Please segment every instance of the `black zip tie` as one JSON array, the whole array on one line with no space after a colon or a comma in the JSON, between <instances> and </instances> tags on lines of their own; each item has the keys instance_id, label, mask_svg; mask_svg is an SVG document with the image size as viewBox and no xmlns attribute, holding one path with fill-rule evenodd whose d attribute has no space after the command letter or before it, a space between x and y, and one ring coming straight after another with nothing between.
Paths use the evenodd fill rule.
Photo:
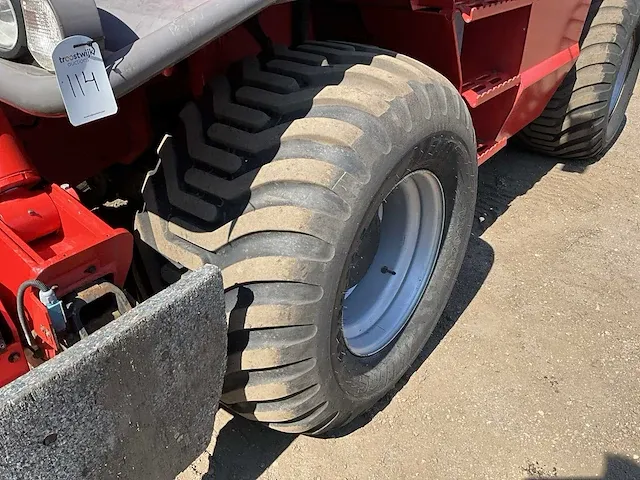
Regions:
<instances>
[{"instance_id":1,"label":"black zip tie","mask_svg":"<svg viewBox=\"0 0 640 480\"><path fill-rule=\"evenodd\" d=\"M73 48L77 48L83 46L92 46L93 43L97 43L93 40L90 40L90 41L73 45Z\"/></svg>"}]
</instances>

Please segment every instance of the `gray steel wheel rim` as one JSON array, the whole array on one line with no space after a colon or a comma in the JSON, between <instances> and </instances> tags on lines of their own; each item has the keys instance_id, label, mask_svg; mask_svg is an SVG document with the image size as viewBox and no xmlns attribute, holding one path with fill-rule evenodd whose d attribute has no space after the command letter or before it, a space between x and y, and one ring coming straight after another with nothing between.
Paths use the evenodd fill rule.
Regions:
<instances>
[{"instance_id":1,"label":"gray steel wheel rim","mask_svg":"<svg viewBox=\"0 0 640 480\"><path fill-rule=\"evenodd\" d=\"M612 97L609 106L609 116L611 117L619 103L632 63L634 55L636 40L634 32L631 40L624 53L620 69L617 74L614 84Z\"/></svg>"},{"instance_id":2,"label":"gray steel wheel rim","mask_svg":"<svg viewBox=\"0 0 640 480\"><path fill-rule=\"evenodd\" d=\"M393 341L411 318L427 287L437 260L444 231L445 203L443 187L437 177L428 170L420 170L410 174L398 183L382 203L379 246L372 262L363 278L345 293L342 314L343 335L347 346L353 354L363 357L373 355L381 351Z\"/></svg>"},{"instance_id":3,"label":"gray steel wheel rim","mask_svg":"<svg viewBox=\"0 0 640 480\"><path fill-rule=\"evenodd\" d=\"M17 17L12 4L9 0L5 0L4 2L0 2L0 51L10 51L15 47L18 40L18 30Z\"/></svg>"}]
</instances>

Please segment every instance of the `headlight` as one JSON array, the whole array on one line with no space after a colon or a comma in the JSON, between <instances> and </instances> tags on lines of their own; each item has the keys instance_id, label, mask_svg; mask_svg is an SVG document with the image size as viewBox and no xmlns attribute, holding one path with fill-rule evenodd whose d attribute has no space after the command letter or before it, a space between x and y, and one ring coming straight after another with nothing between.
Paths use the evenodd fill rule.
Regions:
<instances>
[{"instance_id":1,"label":"headlight","mask_svg":"<svg viewBox=\"0 0 640 480\"><path fill-rule=\"evenodd\" d=\"M54 70L53 61L51 56L54 49L61 40L72 35L85 35L100 43L103 38L102 30L97 8L93 0L22 0L28 48L38 64L50 71Z\"/></svg>"},{"instance_id":2,"label":"headlight","mask_svg":"<svg viewBox=\"0 0 640 480\"><path fill-rule=\"evenodd\" d=\"M0 0L0 57L11 59L16 58L24 53L26 44L25 31L22 16L21 6L19 0Z\"/></svg>"}]
</instances>

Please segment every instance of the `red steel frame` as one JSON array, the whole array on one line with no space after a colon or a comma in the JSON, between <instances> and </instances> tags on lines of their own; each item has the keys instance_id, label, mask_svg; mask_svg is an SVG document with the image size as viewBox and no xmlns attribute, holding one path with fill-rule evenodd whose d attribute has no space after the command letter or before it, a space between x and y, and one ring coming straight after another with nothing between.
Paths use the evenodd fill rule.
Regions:
<instances>
[{"instance_id":1,"label":"red steel frame","mask_svg":"<svg viewBox=\"0 0 640 480\"><path fill-rule=\"evenodd\" d=\"M575 62L579 53L579 40L591 0L336 0L332 2L318 2L312 11L313 31L323 38L338 38L381 46L414 57L445 75L459 90L469 105L478 139L478 159L481 164L506 145L507 140L538 116ZM3 106L39 173L50 182L73 184L99 172L113 163L129 163L139 157L153 142L148 105L168 96L202 95L204 83L213 75L224 73L232 63L260 51L260 47L244 27L239 26L194 54L181 64L166 70L164 75L120 100L120 112L116 116L78 128L71 127L65 119L37 119ZM260 13L260 23L275 43L291 44L291 4L277 4ZM62 160L52 162L51 155ZM98 140L109 137L108 142Z\"/></svg>"},{"instance_id":2,"label":"red steel frame","mask_svg":"<svg viewBox=\"0 0 640 480\"><path fill-rule=\"evenodd\" d=\"M469 105L478 139L478 159L481 164L506 145L508 139L540 115L579 55L579 41L591 1L586 0L352 0L359 5L365 29L370 43L406 54L424 62L445 75L459 90Z\"/></svg>"},{"instance_id":3,"label":"red steel frame","mask_svg":"<svg viewBox=\"0 0 640 480\"><path fill-rule=\"evenodd\" d=\"M124 230L110 228L80 204L72 189L63 189L55 183L76 184L115 163L129 163L142 155L153 143L149 106L162 104L168 97L179 99L189 95L200 96L207 80L214 74L225 72L232 63L261 51L258 44L243 26L239 26L145 86L119 100L120 108L118 115L75 129L64 119L40 119L0 105L0 303L0 330L10 341L0 355L0 387L28 370L15 321L16 289L26 279L39 279L58 288L57 294L64 294L105 276L118 286L123 284L132 257L132 235ZM311 36L349 40L380 46L411 56L441 72L457 87L470 108L478 140L478 160L481 164L506 145L507 140L539 115L578 57L580 38L591 0L337 0L313 4ZM29 323L46 358L53 356L59 348L46 312L33 291L28 291L25 302ZM291 44L291 4L277 4L260 13L261 26L275 43Z\"/></svg>"},{"instance_id":4,"label":"red steel frame","mask_svg":"<svg viewBox=\"0 0 640 480\"><path fill-rule=\"evenodd\" d=\"M16 305L16 295L21 284L27 280L39 280L56 289L56 294L61 297L96 280L105 278L119 286L123 285L131 262L133 242L132 234L123 229L112 229L82 205L72 189L42 183L21 148L14 132L4 114L0 111L0 225L0 326L6 345L0 352L0 386L25 373L28 369L18 332ZM61 349L45 307L39 300L36 293L31 289L25 293L24 305L29 329L45 360L52 357Z\"/></svg>"}]
</instances>

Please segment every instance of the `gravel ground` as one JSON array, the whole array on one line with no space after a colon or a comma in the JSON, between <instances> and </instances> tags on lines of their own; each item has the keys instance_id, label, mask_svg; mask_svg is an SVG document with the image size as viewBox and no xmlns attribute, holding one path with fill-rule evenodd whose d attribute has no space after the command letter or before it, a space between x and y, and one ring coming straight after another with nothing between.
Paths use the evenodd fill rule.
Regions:
<instances>
[{"instance_id":1,"label":"gravel ground","mask_svg":"<svg viewBox=\"0 0 640 480\"><path fill-rule=\"evenodd\" d=\"M376 479L380 478L471 479L603 478L609 480L640 479L640 184L640 97L635 97L629 107L627 124L615 147L600 161L593 164L564 164L510 147L481 168L480 193L475 230L458 284L434 337L401 383L370 413L331 439L296 437L271 432L220 410L210 450L181 475L179 480L212 479Z\"/></svg>"}]
</instances>

